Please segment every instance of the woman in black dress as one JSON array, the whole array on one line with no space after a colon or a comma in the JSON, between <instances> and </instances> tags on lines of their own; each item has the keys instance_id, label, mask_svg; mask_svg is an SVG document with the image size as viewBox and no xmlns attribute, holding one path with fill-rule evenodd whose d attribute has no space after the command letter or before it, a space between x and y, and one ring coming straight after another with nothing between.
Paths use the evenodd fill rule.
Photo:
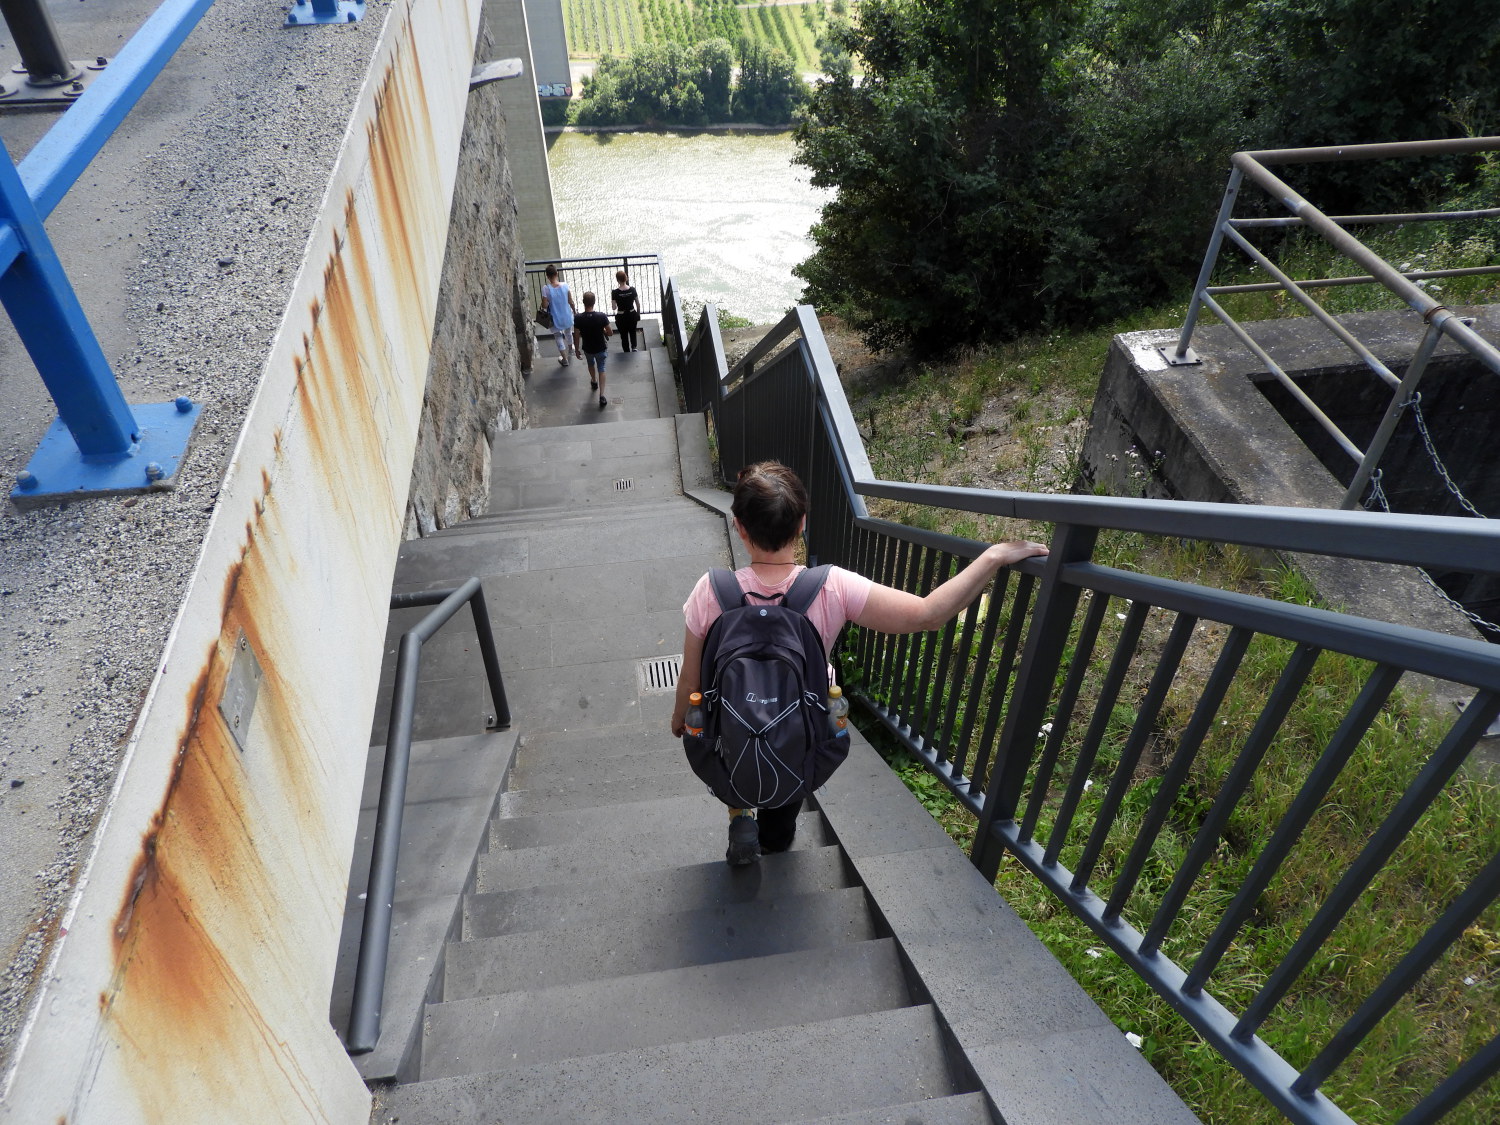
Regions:
<instances>
[{"instance_id":1,"label":"woman in black dress","mask_svg":"<svg viewBox=\"0 0 1500 1125\"><path fill-rule=\"evenodd\" d=\"M615 312L615 324L621 339L622 351L629 352L635 349L635 331L641 317L637 309L637 292L628 279L626 271L622 269L616 272L617 287L611 291L611 302Z\"/></svg>"}]
</instances>

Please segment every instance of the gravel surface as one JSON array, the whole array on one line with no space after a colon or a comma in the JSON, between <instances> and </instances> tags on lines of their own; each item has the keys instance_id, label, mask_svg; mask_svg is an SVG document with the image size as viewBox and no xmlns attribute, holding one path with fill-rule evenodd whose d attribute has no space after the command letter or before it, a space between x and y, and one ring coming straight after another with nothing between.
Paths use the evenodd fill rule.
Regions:
<instances>
[{"instance_id":1,"label":"gravel surface","mask_svg":"<svg viewBox=\"0 0 1500 1125\"><path fill-rule=\"evenodd\" d=\"M283 30L280 8L241 0L219 0L48 225L129 400L158 403L186 393L204 408L177 490L132 498L85 501L33 512L0 511L0 871L0 956L8 963L0 980L0 1070L8 1067L34 986L115 779L116 768L190 577L228 461L293 282L355 100L388 8L374 0L359 24ZM29 458L54 411L7 321L0 334L0 479L9 483ZM112 53L154 6L137 0L107 0L88 14L93 35L63 26L72 54ZM0 134L17 159L46 123L0 119Z\"/></svg>"}]
</instances>

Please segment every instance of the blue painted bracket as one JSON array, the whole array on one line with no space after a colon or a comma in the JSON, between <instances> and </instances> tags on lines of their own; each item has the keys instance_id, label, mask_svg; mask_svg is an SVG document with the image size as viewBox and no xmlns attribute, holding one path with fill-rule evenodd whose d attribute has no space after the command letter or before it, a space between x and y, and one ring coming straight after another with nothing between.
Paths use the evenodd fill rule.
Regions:
<instances>
[{"instance_id":1,"label":"blue painted bracket","mask_svg":"<svg viewBox=\"0 0 1500 1125\"><path fill-rule=\"evenodd\" d=\"M65 498L169 487L183 457L200 409L190 401L128 406L44 228L45 220L208 9L213 0L164 0L58 123L45 134L18 168L0 143L0 298L57 407L58 417L10 493L11 499L23 507Z\"/></svg>"},{"instance_id":2,"label":"blue painted bracket","mask_svg":"<svg viewBox=\"0 0 1500 1125\"><path fill-rule=\"evenodd\" d=\"M128 456L106 460L89 460L81 454L68 428L61 418L54 422L9 496L20 509L113 494L172 488L202 407L183 396L172 403L142 404L133 407L140 430Z\"/></svg>"},{"instance_id":3,"label":"blue painted bracket","mask_svg":"<svg viewBox=\"0 0 1500 1125\"><path fill-rule=\"evenodd\" d=\"M295 0L294 6L288 10L284 27L337 23L352 23L362 18L365 11L365 0Z\"/></svg>"}]
</instances>

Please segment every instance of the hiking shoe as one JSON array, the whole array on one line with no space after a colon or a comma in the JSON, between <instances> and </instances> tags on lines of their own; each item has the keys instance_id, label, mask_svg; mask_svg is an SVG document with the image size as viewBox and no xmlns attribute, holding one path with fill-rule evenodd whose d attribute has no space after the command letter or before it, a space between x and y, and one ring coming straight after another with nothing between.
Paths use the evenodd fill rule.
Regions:
<instances>
[{"instance_id":1,"label":"hiking shoe","mask_svg":"<svg viewBox=\"0 0 1500 1125\"><path fill-rule=\"evenodd\" d=\"M744 814L733 817L730 821L728 831L728 848L726 854L726 862L732 866L742 866L757 862L760 856L758 825L753 815Z\"/></svg>"}]
</instances>

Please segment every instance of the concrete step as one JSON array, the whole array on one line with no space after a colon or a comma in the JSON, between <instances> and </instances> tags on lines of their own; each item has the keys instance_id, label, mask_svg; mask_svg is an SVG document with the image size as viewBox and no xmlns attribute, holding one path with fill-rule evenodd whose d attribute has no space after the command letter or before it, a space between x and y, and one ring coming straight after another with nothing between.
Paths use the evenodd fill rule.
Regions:
<instances>
[{"instance_id":1,"label":"concrete step","mask_svg":"<svg viewBox=\"0 0 1500 1125\"><path fill-rule=\"evenodd\" d=\"M513 791L559 788L571 789L588 784L610 783L691 772L680 745L659 745L654 749L632 753L609 753L597 758L593 756L598 748L591 746L577 754L552 753L536 750L525 753L513 771L509 788ZM658 744L669 741L665 733L654 733Z\"/></svg>"},{"instance_id":2,"label":"concrete step","mask_svg":"<svg viewBox=\"0 0 1500 1125\"><path fill-rule=\"evenodd\" d=\"M536 931L449 944L443 998L447 1001L750 958L873 939L878 936L861 887L723 905L706 909L611 920L581 927Z\"/></svg>"},{"instance_id":3,"label":"concrete step","mask_svg":"<svg viewBox=\"0 0 1500 1125\"><path fill-rule=\"evenodd\" d=\"M667 529L680 520L690 518L714 519L718 517L692 501L679 496L673 499L645 498L625 493L596 498L593 502L580 501L554 505L542 505L484 515L436 531L419 542L471 538L478 536L505 538L536 530L553 530L585 523L619 520L626 521L657 520Z\"/></svg>"},{"instance_id":4,"label":"concrete step","mask_svg":"<svg viewBox=\"0 0 1500 1125\"><path fill-rule=\"evenodd\" d=\"M654 776L627 778L616 781L587 780L566 788L508 792L501 797L501 816L531 816L558 811L628 804L670 796L706 795L706 786L688 768L681 772Z\"/></svg>"},{"instance_id":5,"label":"concrete step","mask_svg":"<svg viewBox=\"0 0 1500 1125\"><path fill-rule=\"evenodd\" d=\"M516 1066L490 1073L417 1083L380 1092L372 1125L492 1125L496 1122L525 1122L529 1125L616 1125L648 1122L652 1125L759 1125L870 1108L903 1105L956 1092L940 1043L942 1034L930 1007L923 1005L778 1028L774 1034L751 1032L540 1064Z\"/></svg>"},{"instance_id":6,"label":"concrete step","mask_svg":"<svg viewBox=\"0 0 1500 1125\"><path fill-rule=\"evenodd\" d=\"M722 845L727 829L727 812L722 804L704 794L681 797L665 797L627 806L608 806L564 811L527 817L496 817L490 824L490 851L516 853L523 849L561 848L576 844L584 854L579 859L611 864L612 871L628 870L599 853L646 849L654 839L667 849L674 849L673 839L686 838L693 849ZM835 842L815 811L804 808L798 819L798 843L803 847L818 847ZM649 866L632 869L649 870L681 864L660 862L647 858ZM690 852L684 863L701 862L703 857ZM667 850L666 855L676 855L675 850Z\"/></svg>"},{"instance_id":7,"label":"concrete step","mask_svg":"<svg viewBox=\"0 0 1500 1125\"><path fill-rule=\"evenodd\" d=\"M504 994L428 1005L420 1078L446 1077L736 1033L788 1027L804 1022L903 1007L911 1003L894 940L879 940Z\"/></svg>"},{"instance_id":8,"label":"concrete step","mask_svg":"<svg viewBox=\"0 0 1500 1125\"><path fill-rule=\"evenodd\" d=\"M727 817L724 806L709 796L602 807L543 817L518 818L524 823L502 817L492 822L491 851L479 859L475 890L483 893L570 882L618 879L712 861L722 864L727 840ZM816 813L802 814L792 851L816 849L834 842ZM685 815L690 802L697 806Z\"/></svg>"},{"instance_id":9,"label":"concrete step","mask_svg":"<svg viewBox=\"0 0 1500 1125\"><path fill-rule=\"evenodd\" d=\"M665 441L675 450L676 426L673 418L603 421L562 435L557 427L508 430L499 434L491 447L495 469L546 462L569 462L595 455L617 457L656 451Z\"/></svg>"},{"instance_id":10,"label":"concrete step","mask_svg":"<svg viewBox=\"0 0 1500 1125\"><path fill-rule=\"evenodd\" d=\"M814 1118L798 1118L785 1125L996 1125L983 1093L976 1092L931 1098L927 1100L859 1110Z\"/></svg>"},{"instance_id":11,"label":"concrete step","mask_svg":"<svg viewBox=\"0 0 1500 1125\"><path fill-rule=\"evenodd\" d=\"M684 761L681 741L671 736L664 725L654 726L636 724L586 729L528 732L523 735L518 750L518 756L531 760L556 759L601 761L610 756L642 754L669 749Z\"/></svg>"},{"instance_id":12,"label":"concrete step","mask_svg":"<svg viewBox=\"0 0 1500 1125\"><path fill-rule=\"evenodd\" d=\"M463 934L469 938L586 925L639 914L646 906L655 913L693 910L761 899L814 893L855 884L840 848L832 846L765 856L757 864L732 869L720 858L690 866L611 877L594 874L592 882L537 885L467 896Z\"/></svg>"}]
</instances>

